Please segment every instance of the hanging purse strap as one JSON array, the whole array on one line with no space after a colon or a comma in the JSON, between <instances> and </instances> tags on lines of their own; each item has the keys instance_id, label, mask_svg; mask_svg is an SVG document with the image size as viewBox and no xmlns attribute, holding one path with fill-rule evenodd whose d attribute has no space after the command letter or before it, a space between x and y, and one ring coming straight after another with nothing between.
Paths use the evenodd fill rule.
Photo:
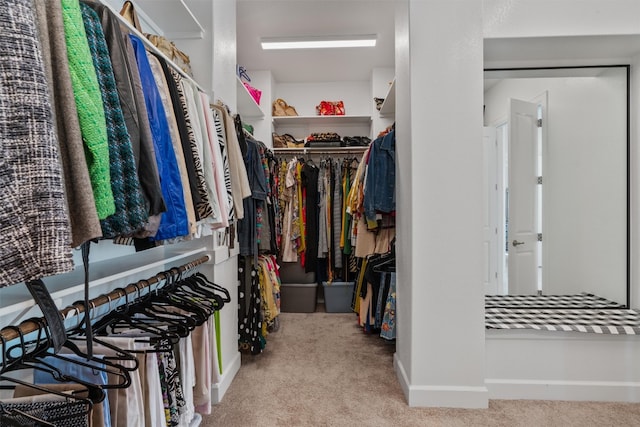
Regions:
<instances>
[{"instance_id":1,"label":"hanging purse strap","mask_svg":"<svg viewBox=\"0 0 640 427\"><path fill-rule=\"evenodd\" d=\"M86 343L86 350L88 357L92 357L93 355L92 347L93 341L92 329L90 311L91 308L89 304L89 252L91 240L85 242L81 245L83 265L84 269L84 309L85 317L84 315Z\"/></svg>"},{"instance_id":2,"label":"hanging purse strap","mask_svg":"<svg viewBox=\"0 0 640 427\"><path fill-rule=\"evenodd\" d=\"M40 308L42 312L50 331L50 335L54 351L57 354L67 340L66 332L62 316L55 304L43 281L39 279L25 283L28 289L37 304Z\"/></svg>"}]
</instances>

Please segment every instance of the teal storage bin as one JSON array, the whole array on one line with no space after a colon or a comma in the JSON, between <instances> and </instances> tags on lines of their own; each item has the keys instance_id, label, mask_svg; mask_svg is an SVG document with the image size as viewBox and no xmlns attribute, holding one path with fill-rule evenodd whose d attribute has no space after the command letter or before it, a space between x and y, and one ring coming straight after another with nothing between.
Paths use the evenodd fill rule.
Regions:
<instances>
[{"instance_id":1,"label":"teal storage bin","mask_svg":"<svg viewBox=\"0 0 640 427\"><path fill-rule=\"evenodd\" d=\"M326 312L337 313L350 313L354 311L351 308L352 297L354 289L354 282L323 282L324 299Z\"/></svg>"}]
</instances>

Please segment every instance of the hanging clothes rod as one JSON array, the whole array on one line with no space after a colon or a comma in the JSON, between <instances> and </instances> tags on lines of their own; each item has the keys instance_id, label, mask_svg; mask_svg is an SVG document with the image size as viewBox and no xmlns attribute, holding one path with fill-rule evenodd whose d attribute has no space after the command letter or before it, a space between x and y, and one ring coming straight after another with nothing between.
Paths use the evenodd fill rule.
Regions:
<instances>
[{"instance_id":1,"label":"hanging clothes rod","mask_svg":"<svg viewBox=\"0 0 640 427\"><path fill-rule=\"evenodd\" d=\"M321 155L326 154L363 154L368 148L368 146L364 146L360 147L351 147L347 148L343 147L327 148L315 147L293 148L271 148L274 154L296 155L315 154Z\"/></svg>"},{"instance_id":2,"label":"hanging clothes rod","mask_svg":"<svg viewBox=\"0 0 640 427\"><path fill-rule=\"evenodd\" d=\"M142 290L169 278L192 270L198 266L207 262L211 259L209 255L205 255L201 257L184 264L159 273L148 279L136 282L89 300L88 305L93 309L112 302L132 294L140 294ZM46 324L43 317L40 322L32 320L26 320L22 322L17 326L17 331L13 326L5 327L0 330L0 337L6 342L19 338L21 334L26 335L39 330L41 324ZM70 315L74 315L78 316L86 310L82 302L78 302L59 311L64 320Z\"/></svg>"},{"instance_id":3,"label":"hanging clothes rod","mask_svg":"<svg viewBox=\"0 0 640 427\"><path fill-rule=\"evenodd\" d=\"M182 76L197 86L200 91L206 92L194 79L180 68L150 41L149 41L147 37L139 31L118 12L113 7L101 0L101 3L109 9L123 25L125 25L130 32L138 36L147 47L150 50L167 61L167 64L171 66L174 69Z\"/></svg>"}]
</instances>

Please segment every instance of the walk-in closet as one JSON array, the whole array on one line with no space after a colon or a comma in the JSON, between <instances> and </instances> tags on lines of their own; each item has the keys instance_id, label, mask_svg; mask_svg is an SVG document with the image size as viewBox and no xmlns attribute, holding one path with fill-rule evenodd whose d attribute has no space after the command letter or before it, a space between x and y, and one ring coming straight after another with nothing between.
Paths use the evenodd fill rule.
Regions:
<instances>
[{"instance_id":1,"label":"walk-in closet","mask_svg":"<svg viewBox=\"0 0 640 427\"><path fill-rule=\"evenodd\" d=\"M6 0L0 3L0 262L0 426L183 427L289 425L422 424L437 420L423 407L470 408L491 412L490 399L640 402L640 321L636 253L639 246L637 192L638 89L640 58L639 4L625 0L592 0L579 8L530 0L413 0Z\"/></svg>"},{"instance_id":2,"label":"walk-in closet","mask_svg":"<svg viewBox=\"0 0 640 427\"><path fill-rule=\"evenodd\" d=\"M302 69L294 80L241 54L252 2L235 2L82 0L42 3L14 0L7 4L2 23L4 110L2 121L15 132L3 132L7 198L2 225L7 241L3 244L0 321L0 418L2 425L189 426L200 424L228 389L244 357L259 357L268 350L269 334L278 332L281 312L314 312L318 309L353 314L353 322L367 334L387 329L380 339L395 340L393 294L395 267L395 160L393 27L374 24L393 15L391 3L374 13L357 3L343 5L368 26L364 34L376 34L378 46L338 70L327 66L321 74ZM311 6L336 21L335 10L300 3L295 11L301 18ZM338 59L320 52L303 60L330 63ZM365 259L374 255L382 261L365 276ZM21 153L24 140L36 142L31 153ZM35 171L45 170L46 181L34 184ZM276 137L284 137L288 143L276 145ZM33 55L24 58L23 43Z\"/></svg>"}]
</instances>

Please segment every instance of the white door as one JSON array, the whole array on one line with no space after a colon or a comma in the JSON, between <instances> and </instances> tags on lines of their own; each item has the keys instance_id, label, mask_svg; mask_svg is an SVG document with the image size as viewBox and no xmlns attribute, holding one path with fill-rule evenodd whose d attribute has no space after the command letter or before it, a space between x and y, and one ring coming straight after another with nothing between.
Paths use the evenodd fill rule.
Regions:
<instances>
[{"instance_id":1,"label":"white door","mask_svg":"<svg viewBox=\"0 0 640 427\"><path fill-rule=\"evenodd\" d=\"M483 137L483 189L484 193L483 220L483 284L485 294L493 295L499 293L498 280L498 227L497 194L498 190L497 179L498 157L496 129L492 127L485 127Z\"/></svg>"},{"instance_id":2,"label":"white door","mask_svg":"<svg viewBox=\"0 0 640 427\"><path fill-rule=\"evenodd\" d=\"M508 278L509 294L534 294L538 291L537 250L537 227L538 205L536 192L538 180L537 170L538 150L537 144L538 136L538 109L537 104L510 98L509 115L509 139L508 224L507 230L508 236Z\"/></svg>"}]
</instances>

